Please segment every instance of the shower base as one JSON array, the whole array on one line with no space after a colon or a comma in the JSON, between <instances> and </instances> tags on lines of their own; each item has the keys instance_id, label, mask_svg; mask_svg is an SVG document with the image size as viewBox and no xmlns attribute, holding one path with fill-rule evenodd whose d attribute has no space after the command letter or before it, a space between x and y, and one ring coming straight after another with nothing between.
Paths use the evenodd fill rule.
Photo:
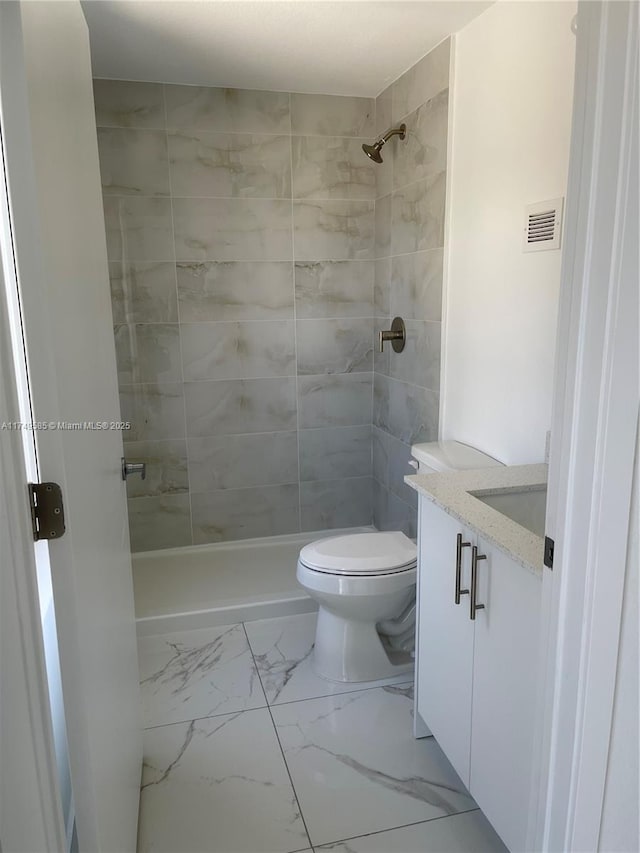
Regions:
<instances>
[{"instance_id":1,"label":"shower base","mask_svg":"<svg viewBox=\"0 0 640 853\"><path fill-rule=\"evenodd\" d=\"M372 531L371 526L341 530L323 531L135 553L132 558L137 631L139 635L171 632L314 611L318 606L297 584L296 575L297 558L301 548L315 539L351 533Z\"/></svg>"}]
</instances>

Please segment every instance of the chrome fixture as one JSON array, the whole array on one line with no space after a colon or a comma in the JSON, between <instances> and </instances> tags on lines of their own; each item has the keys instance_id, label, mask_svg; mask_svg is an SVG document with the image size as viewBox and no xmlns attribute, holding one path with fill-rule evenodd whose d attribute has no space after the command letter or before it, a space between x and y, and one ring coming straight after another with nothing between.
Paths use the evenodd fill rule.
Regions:
<instances>
[{"instance_id":1,"label":"chrome fixture","mask_svg":"<svg viewBox=\"0 0 640 853\"><path fill-rule=\"evenodd\" d=\"M391 329L379 332L379 351L384 352L384 343L389 340L392 344L393 350L397 353L402 352L405 346L406 340L406 330L404 322L401 317L395 317L392 322Z\"/></svg>"},{"instance_id":2,"label":"chrome fixture","mask_svg":"<svg viewBox=\"0 0 640 853\"><path fill-rule=\"evenodd\" d=\"M136 474L140 474L143 481L146 477L146 463L143 462L137 463L128 462L123 456L121 459L121 469L122 479L126 480L129 475Z\"/></svg>"},{"instance_id":3,"label":"chrome fixture","mask_svg":"<svg viewBox=\"0 0 640 853\"><path fill-rule=\"evenodd\" d=\"M402 123L399 127L390 129L377 141L373 145L363 144L362 148L365 154L372 160L377 163L382 163L383 161L380 152L385 143L393 136L397 135L404 141L406 134L406 124Z\"/></svg>"}]
</instances>

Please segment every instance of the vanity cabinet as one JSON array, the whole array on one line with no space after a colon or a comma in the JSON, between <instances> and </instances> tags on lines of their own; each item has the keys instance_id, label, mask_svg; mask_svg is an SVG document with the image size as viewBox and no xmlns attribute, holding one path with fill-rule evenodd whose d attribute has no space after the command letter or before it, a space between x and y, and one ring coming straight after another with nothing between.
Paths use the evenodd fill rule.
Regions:
<instances>
[{"instance_id":1,"label":"vanity cabinet","mask_svg":"<svg viewBox=\"0 0 640 853\"><path fill-rule=\"evenodd\" d=\"M541 579L430 501L421 497L419 539L417 682L416 699L417 711L495 829L512 852L525 850L530 797L533 739L536 701ZM476 566L476 601L479 607L471 620L472 576L472 551L479 557ZM457 557L459 561L460 597L456 605Z\"/></svg>"}]
</instances>

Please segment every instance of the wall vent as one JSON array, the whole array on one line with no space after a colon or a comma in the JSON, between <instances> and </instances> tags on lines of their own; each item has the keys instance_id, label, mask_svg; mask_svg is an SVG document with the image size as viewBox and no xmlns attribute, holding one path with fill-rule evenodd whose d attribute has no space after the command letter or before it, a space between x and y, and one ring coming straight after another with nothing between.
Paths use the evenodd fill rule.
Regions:
<instances>
[{"instance_id":1,"label":"wall vent","mask_svg":"<svg viewBox=\"0 0 640 853\"><path fill-rule=\"evenodd\" d=\"M530 205L525 208L525 215L523 251L528 252L560 249L563 203L563 197Z\"/></svg>"}]
</instances>

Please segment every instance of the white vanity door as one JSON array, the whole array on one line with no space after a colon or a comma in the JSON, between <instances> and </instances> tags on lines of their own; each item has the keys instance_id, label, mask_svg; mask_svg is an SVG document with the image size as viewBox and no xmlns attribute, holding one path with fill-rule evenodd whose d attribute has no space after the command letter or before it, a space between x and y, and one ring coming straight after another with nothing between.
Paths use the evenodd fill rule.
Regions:
<instances>
[{"instance_id":1,"label":"white vanity door","mask_svg":"<svg viewBox=\"0 0 640 853\"><path fill-rule=\"evenodd\" d=\"M428 500L420 498L420 544L419 567L420 577L417 709L464 783L469 785L469 773L474 625L469 616L469 594L462 594L459 606L454 602L456 575L456 538L461 533L463 542L476 543L463 525ZM470 578L470 546L462 549L462 588L469 590Z\"/></svg>"},{"instance_id":2,"label":"white vanity door","mask_svg":"<svg viewBox=\"0 0 640 853\"><path fill-rule=\"evenodd\" d=\"M525 851L530 791L534 724L535 720L541 584L541 579L515 562L480 538L477 551L488 558L478 563L478 602L485 608L476 612L474 650L473 707L472 715L470 792L511 851Z\"/></svg>"}]
</instances>

